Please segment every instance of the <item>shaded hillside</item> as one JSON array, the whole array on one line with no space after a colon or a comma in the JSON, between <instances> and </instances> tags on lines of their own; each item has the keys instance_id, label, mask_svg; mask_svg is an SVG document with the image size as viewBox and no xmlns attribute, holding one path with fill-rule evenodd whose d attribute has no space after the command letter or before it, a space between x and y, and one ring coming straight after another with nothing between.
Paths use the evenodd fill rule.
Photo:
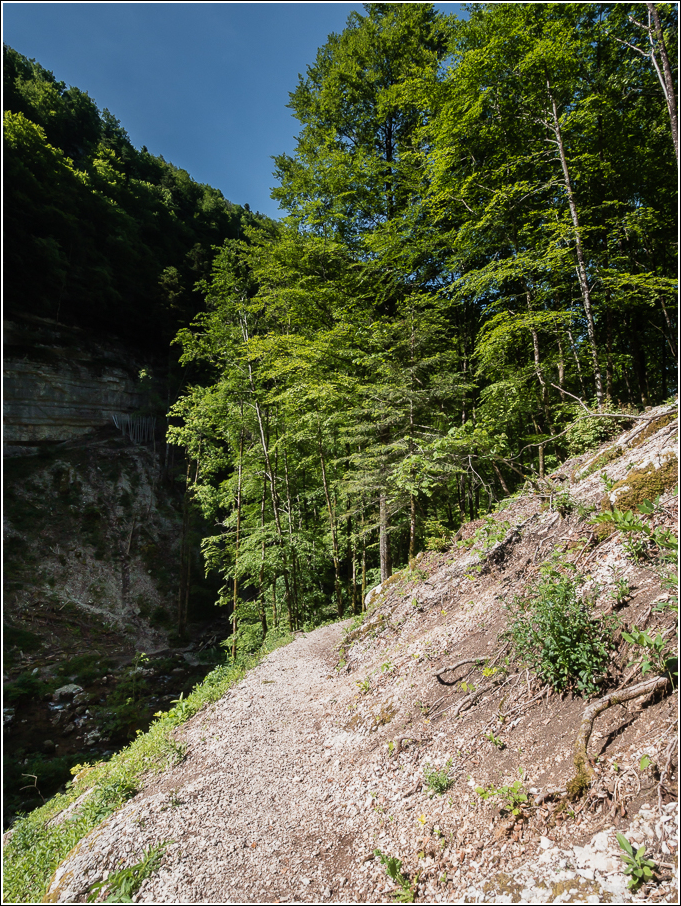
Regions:
<instances>
[{"instance_id":1,"label":"shaded hillside","mask_svg":"<svg viewBox=\"0 0 681 906\"><path fill-rule=\"evenodd\" d=\"M219 587L215 576L204 577L199 544L204 525L193 513L183 530L183 482L174 480L174 472L163 468L162 443L134 444L115 427L110 423L84 438L58 444L44 444L38 454L7 459L4 466L4 782L5 821L37 805L69 779L71 765L115 751L144 729L160 706L187 692L223 657L217 643L229 633L224 611L214 606ZM193 567L189 587L188 625L179 628L178 605L183 538ZM76 683L81 694L54 697L57 689ZM36 774L35 786L27 786L20 773ZM147 663L143 659L155 651L163 654ZM135 679L131 666L147 671Z\"/></svg>"},{"instance_id":2,"label":"shaded hillside","mask_svg":"<svg viewBox=\"0 0 681 906\"><path fill-rule=\"evenodd\" d=\"M85 90L67 85L37 63L5 45L3 56L4 102L4 225L4 300L6 313L28 312L64 323L111 332L136 346L167 354L167 346L177 330L204 307L194 284L209 275L214 246L241 235L244 224L262 219L243 207L227 201L218 189L195 182L186 171L132 144L124 128L108 109L101 111Z\"/></svg>"}]
</instances>

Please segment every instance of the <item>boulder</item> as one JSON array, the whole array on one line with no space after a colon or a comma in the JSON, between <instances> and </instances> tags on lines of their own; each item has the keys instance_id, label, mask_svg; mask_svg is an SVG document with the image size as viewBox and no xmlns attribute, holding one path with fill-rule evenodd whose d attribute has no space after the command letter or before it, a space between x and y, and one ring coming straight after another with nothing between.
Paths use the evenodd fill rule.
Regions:
<instances>
[{"instance_id":1,"label":"boulder","mask_svg":"<svg viewBox=\"0 0 681 906\"><path fill-rule=\"evenodd\" d=\"M57 689L53 694L52 697L53 702L58 702L71 699L76 695L83 692L83 688L74 683L70 683Z\"/></svg>"}]
</instances>

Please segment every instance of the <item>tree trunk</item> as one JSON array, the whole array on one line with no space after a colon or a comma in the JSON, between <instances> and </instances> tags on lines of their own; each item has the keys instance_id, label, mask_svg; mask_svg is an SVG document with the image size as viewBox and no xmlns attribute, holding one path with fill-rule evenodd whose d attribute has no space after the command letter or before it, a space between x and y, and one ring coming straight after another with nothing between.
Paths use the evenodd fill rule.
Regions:
<instances>
[{"instance_id":1,"label":"tree trunk","mask_svg":"<svg viewBox=\"0 0 681 906\"><path fill-rule=\"evenodd\" d=\"M606 375L606 395L608 400L612 400L613 369L612 360L612 341L613 337L612 326L612 310L608 305L606 316L607 342Z\"/></svg>"},{"instance_id":2,"label":"tree trunk","mask_svg":"<svg viewBox=\"0 0 681 906\"><path fill-rule=\"evenodd\" d=\"M364 612L366 607L365 603L366 593L366 538L364 522L364 501L362 497L361 511L362 545L362 568L361 591L361 612Z\"/></svg>"},{"instance_id":3,"label":"tree trunk","mask_svg":"<svg viewBox=\"0 0 681 906\"><path fill-rule=\"evenodd\" d=\"M602 408L604 397L601 371L598 356L595 333L595 328L590 293L581 238L581 231L575 199L567 161L556 103L552 93L548 77L546 81L548 97L551 104L552 118L551 128L555 136L555 141L558 149L573 226L573 231L577 261L577 272L587 324L587 330L591 352L598 407Z\"/></svg>"},{"instance_id":4,"label":"tree trunk","mask_svg":"<svg viewBox=\"0 0 681 906\"><path fill-rule=\"evenodd\" d=\"M273 603L272 601L273 617L273 625L278 629L279 623L279 618L277 608L276 585L276 577L275 575L272 587L272 595Z\"/></svg>"},{"instance_id":5,"label":"tree trunk","mask_svg":"<svg viewBox=\"0 0 681 906\"><path fill-rule=\"evenodd\" d=\"M567 333L570 343L571 349L573 353L580 383L583 398L586 398L586 390L584 382L580 363L574 339L571 330L568 328Z\"/></svg>"},{"instance_id":6,"label":"tree trunk","mask_svg":"<svg viewBox=\"0 0 681 906\"><path fill-rule=\"evenodd\" d=\"M497 464L492 461L492 466L495 472L506 495L510 495L510 491L506 484L502 474Z\"/></svg>"},{"instance_id":7,"label":"tree trunk","mask_svg":"<svg viewBox=\"0 0 681 906\"><path fill-rule=\"evenodd\" d=\"M652 50L651 56L656 69L665 95L669 113L673 144L678 167L679 155L678 121L676 99L676 92L665 42L656 4L648 1L647 7L653 23L653 30L657 39L663 68L663 76L659 71L654 52L654 44L651 37Z\"/></svg>"},{"instance_id":8,"label":"tree trunk","mask_svg":"<svg viewBox=\"0 0 681 906\"><path fill-rule=\"evenodd\" d=\"M674 362L678 363L677 351L674 343L675 335L667 308L663 297L660 297L660 301L669 333L667 338Z\"/></svg>"},{"instance_id":9,"label":"tree trunk","mask_svg":"<svg viewBox=\"0 0 681 906\"><path fill-rule=\"evenodd\" d=\"M343 604L339 568L340 570L339 553L336 528L327 479L325 460L323 451L321 433L321 428L318 421L318 432L317 437L323 484L327 505L331 533L335 580L334 585L338 617L342 619L344 609Z\"/></svg>"},{"instance_id":10,"label":"tree trunk","mask_svg":"<svg viewBox=\"0 0 681 906\"><path fill-rule=\"evenodd\" d=\"M561 399L564 403L565 399L564 386L565 368L563 348L559 333L557 339L559 355L558 364L558 384L560 389Z\"/></svg>"},{"instance_id":11,"label":"tree trunk","mask_svg":"<svg viewBox=\"0 0 681 906\"><path fill-rule=\"evenodd\" d=\"M181 637L186 628L187 606L187 591L189 579L189 562L188 539L189 517L189 488L191 461L187 460L187 465L184 498L180 561L180 578L178 600L178 633Z\"/></svg>"},{"instance_id":12,"label":"tree trunk","mask_svg":"<svg viewBox=\"0 0 681 906\"><path fill-rule=\"evenodd\" d=\"M275 472L272 468L268 445L266 440L263 420L258 398L256 393L251 362L247 360L250 387L258 422L259 434L270 485L270 489L278 543L282 551L283 569L283 576L285 588L285 599L290 618L291 616L292 606L287 554L285 541L281 525ZM249 338L247 324L244 316L241 315L241 325L244 342L248 343Z\"/></svg>"},{"instance_id":13,"label":"tree trunk","mask_svg":"<svg viewBox=\"0 0 681 906\"><path fill-rule=\"evenodd\" d=\"M263 633L263 641L268 631L265 604L264 573L265 553L264 528L265 522L266 479L263 479L263 485L261 499L261 531L263 534L261 545L261 560L259 574L259 604L261 624Z\"/></svg>"},{"instance_id":14,"label":"tree trunk","mask_svg":"<svg viewBox=\"0 0 681 906\"><path fill-rule=\"evenodd\" d=\"M242 489L243 459L244 431L243 426L240 435L239 458L237 484L237 516L235 550L235 556L233 590L232 633L232 657L235 658L237 650L236 634L238 626L237 617L238 585L238 578L237 573L239 552L241 517ZM265 481L263 481L263 495L264 491ZM243 420L243 406L241 412Z\"/></svg>"},{"instance_id":15,"label":"tree trunk","mask_svg":"<svg viewBox=\"0 0 681 906\"><path fill-rule=\"evenodd\" d=\"M390 551L388 531L388 516L387 499L385 493L381 492L379 499L379 539L381 583L384 583L392 574L390 558Z\"/></svg>"}]
</instances>

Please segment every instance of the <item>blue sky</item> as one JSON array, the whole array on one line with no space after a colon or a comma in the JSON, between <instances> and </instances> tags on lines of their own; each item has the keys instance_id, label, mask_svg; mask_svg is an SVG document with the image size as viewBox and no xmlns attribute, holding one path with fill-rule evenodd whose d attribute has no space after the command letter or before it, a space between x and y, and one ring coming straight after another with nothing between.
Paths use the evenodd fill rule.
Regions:
<instances>
[{"instance_id":1,"label":"blue sky","mask_svg":"<svg viewBox=\"0 0 681 906\"><path fill-rule=\"evenodd\" d=\"M101 109L108 108L121 122L136 147L143 146L188 171L195 180L220 188L228 199L277 218L280 212L269 196L274 180L272 155L293 151L298 124L287 108L288 96L331 32L341 32L351 10L363 11L361 3L261 3L11 2L3 4L3 41L54 73L58 79L87 91ZM438 10L462 14L460 3L437 3Z\"/></svg>"}]
</instances>

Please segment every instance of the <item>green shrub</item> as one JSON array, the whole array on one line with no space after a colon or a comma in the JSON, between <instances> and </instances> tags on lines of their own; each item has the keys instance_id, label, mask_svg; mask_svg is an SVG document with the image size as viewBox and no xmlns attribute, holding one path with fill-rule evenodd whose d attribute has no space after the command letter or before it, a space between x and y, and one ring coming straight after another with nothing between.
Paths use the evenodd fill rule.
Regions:
<instances>
[{"instance_id":1,"label":"green shrub","mask_svg":"<svg viewBox=\"0 0 681 906\"><path fill-rule=\"evenodd\" d=\"M452 764L451 758L441 770L436 769L427 763L424 768L424 773L426 784L432 792L434 794L442 795L453 785L453 781L450 775Z\"/></svg>"},{"instance_id":2,"label":"green shrub","mask_svg":"<svg viewBox=\"0 0 681 906\"><path fill-rule=\"evenodd\" d=\"M35 675L27 671L22 673L12 682L6 683L4 687L4 700L7 702L17 702L22 699L39 699L48 692L54 691L57 687L54 683L47 683Z\"/></svg>"},{"instance_id":3,"label":"green shrub","mask_svg":"<svg viewBox=\"0 0 681 906\"><path fill-rule=\"evenodd\" d=\"M516 656L527 663L541 679L557 691L576 687L584 695L594 694L598 689L598 676L607 665L610 651L614 648L613 631L618 622L616 617L593 617L591 601L577 597L579 578L562 575L553 570L546 574L523 596L517 596L507 607L510 619L508 631Z\"/></svg>"}]
</instances>

